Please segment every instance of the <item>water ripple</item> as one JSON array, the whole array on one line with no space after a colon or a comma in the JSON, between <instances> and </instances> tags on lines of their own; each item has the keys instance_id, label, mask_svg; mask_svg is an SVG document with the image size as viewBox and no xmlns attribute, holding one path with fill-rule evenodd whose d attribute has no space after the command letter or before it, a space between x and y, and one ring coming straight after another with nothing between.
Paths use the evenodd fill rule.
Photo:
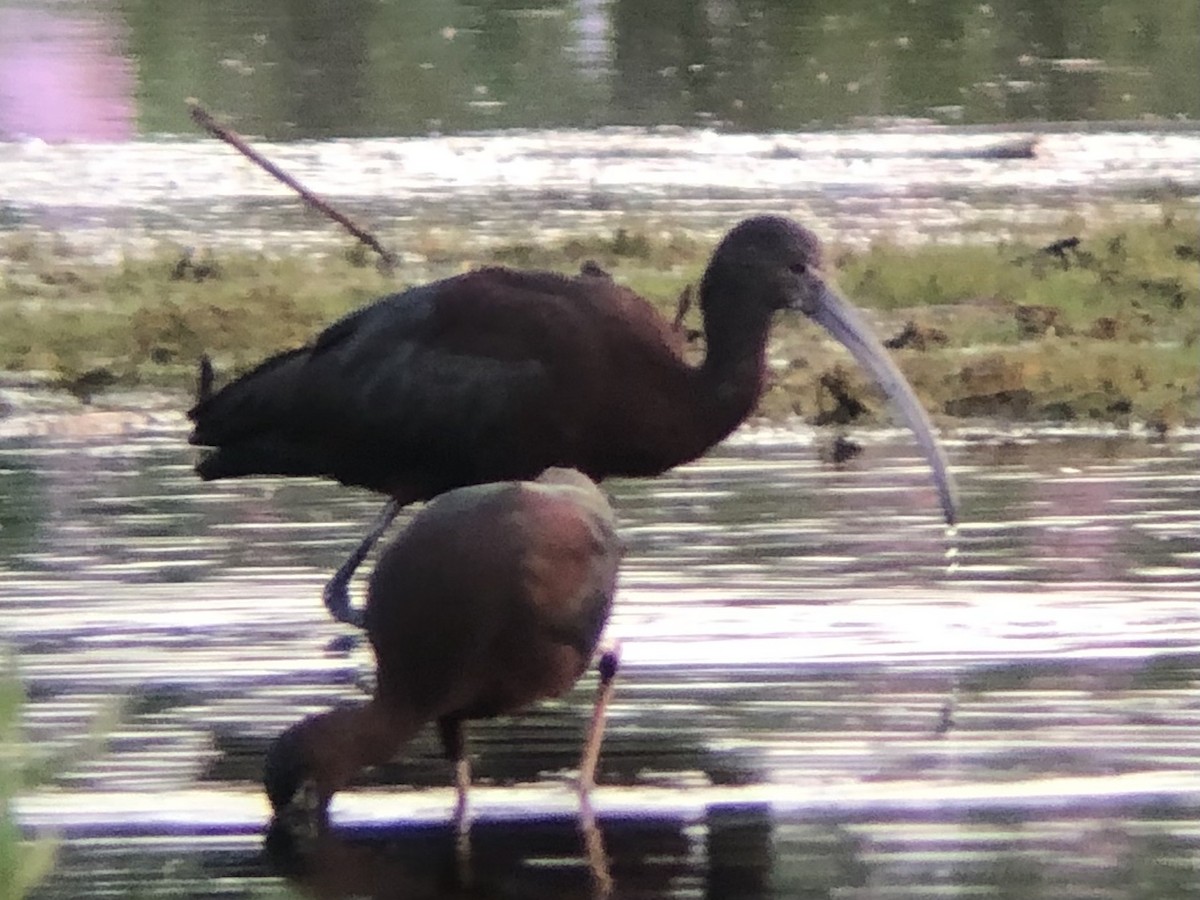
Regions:
<instances>
[{"instance_id":1,"label":"water ripple","mask_svg":"<svg viewBox=\"0 0 1200 900\"><path fill-rule=\"evenodd\" d=\"M829 838L803 830L830 827L868 841L859 861L911 883L944 883L921 868L932 853L964 865L991 846L962 822L994 820L995 841L1049 855L1077 821L1178 842L1192 854L1200 843L1194 741L1200 719L1195 687L1200 678L1200 473L1178 446L1110 435L951 443L965 501L956 567L945 565L946 537L918 455L902 434L863 434L864 454L837 468L817 460L810 434L746 433L705 459L654 480L609 483L628 550L610 633L623 643L623 667L602 766L599 808L614 824L633 814L718 841L720 808L764 809L779 878ZM65 772L57 790L21 801L26 823L54 825L72 836L67 855L81 866L107 866L105 834L147 834L140 853L180 852L176 831L241 836L258 830L266 812L257 784L262 752L273 735L307 712L362 697L370 682L370 655L327 618L319 599L322 583L377 510L378 499L319 482L257 480L198 485L179 419L144 429L104 428L93 434L44 427L0 438L0 636L17 650L30 697L26 726L44 748L70 747L112 695L126 698L126 711L102 754ZM572 801L561 780L574 766L594 683L590 678L569 697L511 722L482 723L471 733L480 780L511 787L483 788L477 799L482 822L569 814ZM448 772L428 734L371 779L378 786L339 798L335 816L350 829L441 822L448 807ZM1146 824L1139 809L1176 809L1171 825Z\"/></svg>"}]
</instances>

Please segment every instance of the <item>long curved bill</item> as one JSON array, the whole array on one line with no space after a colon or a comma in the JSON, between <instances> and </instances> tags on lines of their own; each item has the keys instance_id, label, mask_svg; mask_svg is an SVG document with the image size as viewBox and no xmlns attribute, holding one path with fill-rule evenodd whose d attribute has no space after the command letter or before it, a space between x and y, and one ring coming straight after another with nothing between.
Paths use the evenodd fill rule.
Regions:
<instances>
[{"instance_id":1,"label":"long curved bill","mask_svg":"<svg viewBox=\"0 0 1200 900\"><path fill-rule=\"evenodd\" d=\"M814 277L817 295L799 308L846 347L858 362L872 375L910 427L932 471L932 476L947 524L953 526L957 521L957 489L948 468L947 460L927 415L906 379L861 315L851 304L823 282Z\"/></svg>"}]
</instances>

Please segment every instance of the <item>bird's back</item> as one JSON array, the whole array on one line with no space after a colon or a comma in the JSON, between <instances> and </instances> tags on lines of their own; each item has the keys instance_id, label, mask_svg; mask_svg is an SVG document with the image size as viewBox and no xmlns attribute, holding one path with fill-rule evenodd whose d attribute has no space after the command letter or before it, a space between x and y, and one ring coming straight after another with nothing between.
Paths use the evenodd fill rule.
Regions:
<instances>
[{"instance_id":1,"label":"bird's back","mask_svg":"<svg viewBox=\"0 0 1200 900\"><path fill-rule=\"evenodd\" d=\"M552 469L538 482L510 482L469 487L444 494L425 507L383 554L371 577L365 623L377 656L379 695L418 709L431 718L454 714L467 718L493 715L520 708L542 697L559 695L569 688L587 666L611 607L620 553L612 511L598 489L580 473Z\"/></svg>"},{"instance_id":2,"label":"bird's back","mask_svg":"<svg viewBox=\"0 0 1200 900\"><path fill-rule=\"evenodd\" d=\"M620 463L604 472L605 437L596 428L599 413L612 407L611 394L624 388L634 362L680 367L677 337L645 301L606 279L492 268L476 271L384 298L339 320L305 347L279 354L196 405L189 414L195 424L191 442L212 448L196 467L205 479L257 474L317 475L415 499L461 485L535 476L549 465L575 465L598 477L619 472ZM616 425L608 429L617 441L630 430Z\"/></svg>"}]
</instances>

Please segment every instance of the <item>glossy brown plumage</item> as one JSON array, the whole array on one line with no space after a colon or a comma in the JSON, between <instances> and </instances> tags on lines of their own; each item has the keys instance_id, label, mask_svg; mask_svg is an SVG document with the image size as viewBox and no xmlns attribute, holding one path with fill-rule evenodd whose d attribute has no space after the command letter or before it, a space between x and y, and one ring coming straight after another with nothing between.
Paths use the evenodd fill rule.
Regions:
<instances>
[{"instance_id":1,"label":"glossy brown plumage","mask_svg":"<svg viewBox=\"0 0 1200 900\"><path fill-rule=\"evenodd\" d=\"M386 762L423 724L437 722L450 758L463 758L462 726L466 720L506 714L568 691L587 667L611 608L620 553L612 510L597 487L575 470L549 469L535 482L509 482L468 487L443 494L422 509L383 553L370 579L365 625L377 659L377 688L370 702L346 706L306 718L279 737L269 751L264 773L265 787L276 813L324 816L329 798L365 766ZM461 785L459 816L465 802L465 785ZM582 789L586 791L591 774L584 772Z\"/></svg>"},{"instance_id":2,"label":"glossy brown plumage","mask_svg":"<svg viewBox=\"0 0 1200 900\"><path fill-rule=\"evenodd\" d=\"M203 397L189 413L195 424L191 442L213 448L196 466L203 479L265 474L326 476L394 497L383 526L400 506L461 485L533 477L550 465L575 467L593 478L655 475L696 458L735 429L752 412L765 384L767 338L777 310L798 309L831 331L867 367L902 409L931 463L948 522L954 519L953 490L939 446L908 384L860 318L820 278L821 251L815 235L788 219L766 215L741 222L720 241L698 290L707 351L699 367L684 360L679 333L643 299L605 277L486 268L384 298L335 323L305 347L278 355L209 397ZM352 621L344 586L373 540L371 536L331 582L326 599L336 616Z\"/></svg>"},{"instance_id":3,"label":"glossy brown plumage","mask_svg":"<svg viewBox=\"0 0 1200 900\"><path fill-rule=\"evenodd\" d=\"M509 478L533 477L549 465L569 464L592 477L654 475L697 456L744 420L761 390L761 367L752 367L741 389L721 400L702 383L702 371L683 362L678 335L643 299L608 279L486 268L387 298L333 326L309 346L277 356L195 408L193 442L217 448L198 467L205 479L255 474L321 475L407 499L425 499L451 487Z\"/></svg>"}]
</instances>

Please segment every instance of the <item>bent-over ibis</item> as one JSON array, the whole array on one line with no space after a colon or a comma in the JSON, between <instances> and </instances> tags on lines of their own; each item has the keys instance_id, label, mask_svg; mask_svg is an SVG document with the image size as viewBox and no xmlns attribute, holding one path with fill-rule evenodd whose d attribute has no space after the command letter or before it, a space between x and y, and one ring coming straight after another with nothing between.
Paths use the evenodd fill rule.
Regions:
<instances>
[{"instance_id":1,"label":"bent-over ibis","mask_svg":"<svg viewBox=\"0 0 1200 900\"><path fill-rule=\"evenodd\" d=\"M370 578L364 620L377 661L377 685L372 699L309 716L280 734L268 751L264 772L265 789L279 821L325 825L329 798L365 767L386 762L426 723L436 721L447 757L455 762L458 798L454 820L463 831L470 769L464 752L464 721L516 712L538 700L567 693L588 666L610 611L621 553L612 510L603 494L585 475L570 469L550 468L534 482L489 483L448 491L427 504L384 551ZM580 768L579 789L585 819L591 819L586 795L593 782L607 701L617 662L614 652L601 659L601 686Z\"/></svg>"}]
</instances>

